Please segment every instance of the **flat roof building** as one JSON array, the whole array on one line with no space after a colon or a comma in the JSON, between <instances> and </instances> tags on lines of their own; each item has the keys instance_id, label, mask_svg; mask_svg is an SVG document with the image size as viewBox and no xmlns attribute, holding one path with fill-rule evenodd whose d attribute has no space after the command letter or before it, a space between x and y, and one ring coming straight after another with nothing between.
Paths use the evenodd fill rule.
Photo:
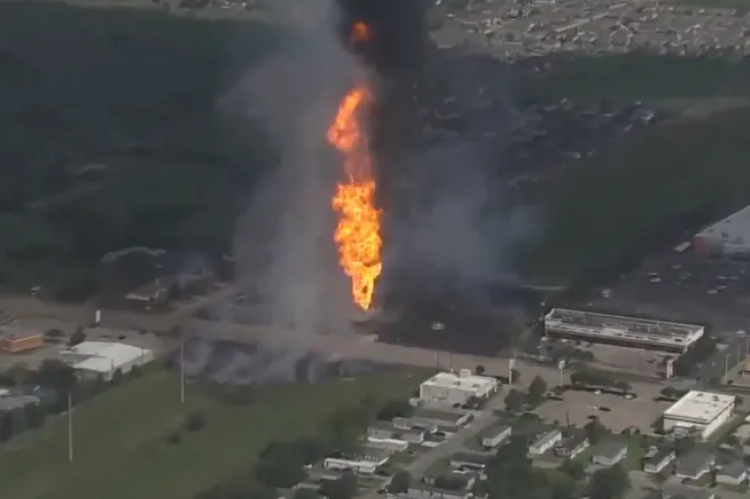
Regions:
<instances>
[{"instance_id":1,"label":"flat roof building","mask_svg":"<svg viewBox=\"0 0 750 499\"><path fill-rule=\"evenodd\" d=\"M697 233L693 239L693 246L695 251L700 254L721 254L725 255L740 254L750 254L750 205L719 221Z\"/></svg>"},{"instance_id":2,"label":"flat roof building","mask_svg":"<svg viewBox=\"0 0 750 499\"><path fill-rule=\"evenodd\" d=\"M679 434L684 434L695 432L703 439L708 437L729 420L732 416L736 401L736 396L693 390L686 394L663 413L664 431L672 431Z\"/></svg>"},{"instance_id":3,"label":"flat roof building","mask_svg":"<svg viewBox=\"0 0 750 499\"><path fill-rule=\"evenodd\" d=\"M498 381L493 377L473 375L470 369L461 369L458 374L451 372L444 372L438 373L420 385L420 399L424 401L443 403L449 405L459 404L464 406L472 397L481 398L489 398L497 389Z\"/></svg>"},{"instance_id":4,"label":"flat roof building","mask_svg":"<svg viewBox=\"0 0 750 499\"><path fill-rule=\"evenodd\" d=\"M605 314L601 313L557 308L553 308L544 318L545 332L549 337L575 338L593 342L606 343L622 346L682 353L703 336L705 330L704 326L678 323L640 318Z\"/></svg>"},{"instance_id":5,"label":"flat roof building","mask_svg":"<svg viewBox=\"0 0 750 499\"><path fill-rule=\"evenodd\" d=\"M41 347L44 343L44 339L43 334L37 331L24 328L14 325L2 325L0 328L0 351L7 353L18 353Z\"/></svg>"},{"instance_id":6,"label":"flat roof building","mask_svg":"<svg viewBox=\"0 0 750 499\"><path fill-rule=\"evenodd\" d=\"M85 341L61 352L61 359L72 366L75 370L98 374L102 375L105 380L110 380L118 370L123 374L127 373L134 367L144 365L154 360L155 356L152 350L137 347L121 343L94 341Z\"/></svg>"}]
</instances>

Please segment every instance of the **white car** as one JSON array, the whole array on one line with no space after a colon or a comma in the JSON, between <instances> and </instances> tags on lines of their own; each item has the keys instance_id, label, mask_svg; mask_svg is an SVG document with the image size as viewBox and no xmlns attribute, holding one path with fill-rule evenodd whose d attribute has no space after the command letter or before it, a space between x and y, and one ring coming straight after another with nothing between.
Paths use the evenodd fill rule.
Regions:
<instances>
[{"instance_id":1,"label":"white car","mask_svg":"<svg viewBox=\"0 0 750 499\"><path fill-rule=\"evenodd\" d=\"M601 395L602 391L601 393L601 390L598 389L594 391L594 394L597 395Z\"/></svg>"}]
</instances>

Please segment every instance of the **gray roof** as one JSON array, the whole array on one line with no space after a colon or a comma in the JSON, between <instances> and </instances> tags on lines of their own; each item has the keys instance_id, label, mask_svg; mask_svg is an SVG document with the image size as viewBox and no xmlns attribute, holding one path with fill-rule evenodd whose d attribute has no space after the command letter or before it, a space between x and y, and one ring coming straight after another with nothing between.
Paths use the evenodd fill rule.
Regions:
<instances>
[{"instance_id":1,"label":"gray roof","mask_svg":"<svg viewBox=\"0 0 750 499\"><path fill-rule=\"evenodd\" d=\"M466 413L457 411L438 410L417 408L413 411L412 418L423 418L446 422L449 423L453 423L466 416Z\"/></svg>"},{"instance_id":2,"label":"gray roof","mask_svg":"<svg viewBox=\"0 0 750 499\"><path fill-rule=\"evenodd\" d=\"M588 435L584 432L575 432L563 441L558 447L567 449L572 450L576 448L584 442L588 440Z\"/></svg>"},{"instance_id":3,"label":"gray roof","mask_svg":"<svg viewBox=\"0 0 750 499\"><path fill-rule=\"evenodd\" d=\"M598 445L594 451L594 455L600 457L607 459L612 459L616 457L623 449L628 447L625 442L614 440L609 440L611 441L606 441Z\"/></svg>"},{"instance_id":4,"label":"gray roof","mask_svg":"<svg viewBox=\"0 0 750 499\"><path fill-rule=\"evenodd\" d=\"M748 466L742 460L738 460L731 463L722 467L718 474L728 476L734 478L741 478L743 474L747 472Z\"/></svg>"},{"instance_id":5,"label":"gray roof","mask_svg":"<svg viewBox=\"0 0 750 499\"><path fill-rule=\"evenodd\" d=\"M705 489L697 489L675 485L668 485L664 487L664 495L665 499L671 499L679 497L687 499L707 499L715 495L713 492Z\"/></svg>"},{"instance_id":6,"label":"gray roof","mask_svg":"<svg viewBox=\"0 0 750 499\"><path fill-rule=\"evenodd\" d=\"M0 412L6 411L10 411L24 407L30 404L40 404L40 399L35 395L19 395L17 396L12 396L0 397Z\"/></svg>"},{"instance_id":7,"label":"gray roof","mask_svg":"<svg viewBox=\"0 0 750 499\"><path fill-rule=\"evenodd\" d=\"M668 446L663 446L657 448L655 453L649 457L645 459L646 464L658 465L660 463L664 460L674 452L672 448Z\"/></svg>"},{"instance_id":8,"label":"gray roof","mask_svg":"<svg viewBox=\"0 0 750 499\"><path fill-rule=\"evenodd\" d=\"M677 469L679 474L688 475L692 476L705 467L715 461L714 455L712 453L698 450L691 452L685 456L680 458Z\"/></svg>"}]
</instances>

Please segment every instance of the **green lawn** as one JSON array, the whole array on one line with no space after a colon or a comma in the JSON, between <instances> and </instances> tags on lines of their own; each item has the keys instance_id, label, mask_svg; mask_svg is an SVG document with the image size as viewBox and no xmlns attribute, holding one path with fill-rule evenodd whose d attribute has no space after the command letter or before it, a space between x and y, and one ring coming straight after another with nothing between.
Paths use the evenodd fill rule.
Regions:
<instances>
[{"instance_id":1,"label":"green lawn","mask_svg":"<svg viewBox=\"0 0 750 499\"><path fill-rule=\"evenodd\" d=\"M75 418L75 462L67 463L67 438L65 417L47 423L41 431L13 442L0 455L0 480L3 485L2 499L189 499L201 490L236 473L250 470L258 453L269 441L315 433L324 418L339 408L358 404L365 396L380 401L409 395L424 377L421 371L409 371L397 373L364 377L348 381L341 380L317 385L294 385L259 389L258 402L247 406L228 406L204 395L196 388L189 392L187 408L178 404L178 380L168 372L153 372L111 389L76 411ZM196 409L203 410L208 421L201 432L186 434L178 445L166 442L167 434L180 427L185 415Z\"/></svg>"}]
</instances>

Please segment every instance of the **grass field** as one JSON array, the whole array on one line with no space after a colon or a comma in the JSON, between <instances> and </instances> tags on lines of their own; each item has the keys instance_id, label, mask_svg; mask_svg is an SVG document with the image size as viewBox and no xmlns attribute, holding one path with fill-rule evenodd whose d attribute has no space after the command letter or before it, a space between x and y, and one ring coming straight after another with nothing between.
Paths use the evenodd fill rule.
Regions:
<instances>
[{"instance_id":1,"label":"grass field","mask_svg":"<svg viewBox=\"0 0 750 499\"><path fill-rule=\"evenodd\" d=\"M295 385L259 388L257 403L245 406L228 406L204 395L197 388L189 390L186 407L180 406L178 399L178 379L170 372L154 371L105 392L76 411L75 418L75 459L73 464L67 463L67 434L65 417L47 423L39 432L14 440L0 455L0 477L3 499L189 499L202 490L239 472L250 470L259 452L272 440L314 434L324 418L339 408L357 405L366 397L381 401L409 395L423 378L425 372L411 371L334 381L318 385ZM200 432L185 434L179 444L168 444L167 435L180 427L185 416L198 408L206 415L206 426Z\"/></svg>"}]
</instances>

